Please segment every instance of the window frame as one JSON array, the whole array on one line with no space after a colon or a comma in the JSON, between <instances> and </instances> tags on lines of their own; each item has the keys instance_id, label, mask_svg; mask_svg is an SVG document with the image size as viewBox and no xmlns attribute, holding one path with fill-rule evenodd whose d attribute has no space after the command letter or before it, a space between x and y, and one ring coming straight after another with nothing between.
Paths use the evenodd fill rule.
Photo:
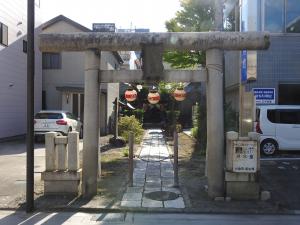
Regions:
<instances>
[{"instance_id":1,"label":"window frame","mask_svg":"<svg viewBox=\"0 0 300 225\"><path fill-rule=\"evenodd\" d=\"M2 45L6 47L8 46L8 26L4 24L1 22L0 23L0 45ZM3 40L3 34L4 36L3 31L4 31L3 27L6 27L6 39L7 43L4 43Z\"/></svg>"}]
</instances>

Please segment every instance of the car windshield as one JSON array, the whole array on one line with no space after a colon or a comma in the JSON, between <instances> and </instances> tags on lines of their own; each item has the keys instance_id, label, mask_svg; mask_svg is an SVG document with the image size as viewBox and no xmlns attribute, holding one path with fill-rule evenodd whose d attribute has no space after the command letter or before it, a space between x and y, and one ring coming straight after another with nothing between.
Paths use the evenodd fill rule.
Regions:
<instances>
[{"instance_id":1,"label":"car windshield","mask_svg":"<svg viewBox=\"0 0 300 225\"><path fill-rule=\"evenodd\" d=\"M35 117L35 119L62 119L63 117L61 113L37 113Z\"/></svg>"}]
</instances>

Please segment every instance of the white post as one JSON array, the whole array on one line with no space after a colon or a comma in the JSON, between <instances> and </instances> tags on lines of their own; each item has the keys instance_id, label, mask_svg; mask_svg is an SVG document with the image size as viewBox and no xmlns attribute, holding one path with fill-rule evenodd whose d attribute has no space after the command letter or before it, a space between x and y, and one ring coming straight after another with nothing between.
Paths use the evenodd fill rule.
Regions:
<instances>
[{"instance_id":1,"label":"white post","mask_svg":"<svg viewBox=\"0 0 300 225\"><path fill-rule=\"evenodd\" d=\"M94 51L89 50L85 52L85 69L84 108L84 123L83 152L82 184L82 192L83 196L88 197L92 196L97 194L97 185L98 163L99 139L99 77L99 69L100 57L96 55Z\"/></svg>"},{"instance_id":2,"label":"white post","mask_svg":"<svg viewBox=\"0 0 300 225\"><path fill-rule=\"evenodd\" d=\"M46 159L46 164L45 162L46 171L54 171L56 168L56 164L55 147L55 138L57 134L56 132L47 132L45 136L45 145L46 153L45 151Z\"/></svg>"},{"instance_id":3,"label":"white post","mask_svg":"<svg viewBox=\"0 0 300 225\"><path fill-rule=\"evenodd\" d=\"M71 171L77 171L79 168L79 133L75 131L73 132L69 132L68 137L68 170Z\"/></svg>"},{"instance_id":4,"label":"white post","mask_svg":"<svg viewBox=\"0 0 300 225\"><path fill-rule=\"evenodd\" d=\"M65 171L67 167L67 151L66 146L68 141L67 137L63 136L57 136L55 139L56 148L57 154L57 169L60 171Z\"/></svg>"}]
</instances>

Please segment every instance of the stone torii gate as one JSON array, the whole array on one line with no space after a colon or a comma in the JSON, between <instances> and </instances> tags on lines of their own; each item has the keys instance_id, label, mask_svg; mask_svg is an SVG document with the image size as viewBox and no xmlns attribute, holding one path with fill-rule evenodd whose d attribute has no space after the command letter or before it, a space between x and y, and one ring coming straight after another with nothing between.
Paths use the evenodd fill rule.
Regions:
<instances>
[{"instance_id":1,"label":"stone torii gate","mask_svg":"<svg viewBox=\"0 0 300 225\"><path fill-rule=\"evenodd\" d=\"M84 123L83 153L82 188L82 192L85 197L94 196L97 192L97 181L99 150L99 84L107 82L109 83L120 82L155 82L160 80L168 82L207 82L207 155L208 195L213 198L224 196L224 133L223 110L223 64L221 50L252 50L267 49L269 46L269 33L247 32L241 33L237 32L175 33L108 33L86 32L84 33L66 33L40 34L40 50L44 52L81 51L85 51L85 67L84 110L85 114ZM187 51L191 50L198 51L206 50L206 70L164 70L162 64L162 59L163 51ZM142 50L144 55L143 60L143 70L101 70L100 65L101 51L134 51L137 50Z\"/></svg>"}]
</instances>

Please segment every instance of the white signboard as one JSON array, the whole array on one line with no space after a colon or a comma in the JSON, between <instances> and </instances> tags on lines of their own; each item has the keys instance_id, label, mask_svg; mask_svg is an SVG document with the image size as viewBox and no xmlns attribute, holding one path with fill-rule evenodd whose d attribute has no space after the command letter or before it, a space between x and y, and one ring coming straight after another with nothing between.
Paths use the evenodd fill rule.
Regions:
<instances>
[{"instance_id":1,"label":"white signboard","mask_svg":"<svg viewBox=\"0 0 300 225\"><path fill-rule=\"evenodd\" d=\"M234 141L233 146L234 147L233 154L233 171L236 172L240 172L255 173L257 170L257 142L255 141Z\"/></svg>"}]
</instances>

